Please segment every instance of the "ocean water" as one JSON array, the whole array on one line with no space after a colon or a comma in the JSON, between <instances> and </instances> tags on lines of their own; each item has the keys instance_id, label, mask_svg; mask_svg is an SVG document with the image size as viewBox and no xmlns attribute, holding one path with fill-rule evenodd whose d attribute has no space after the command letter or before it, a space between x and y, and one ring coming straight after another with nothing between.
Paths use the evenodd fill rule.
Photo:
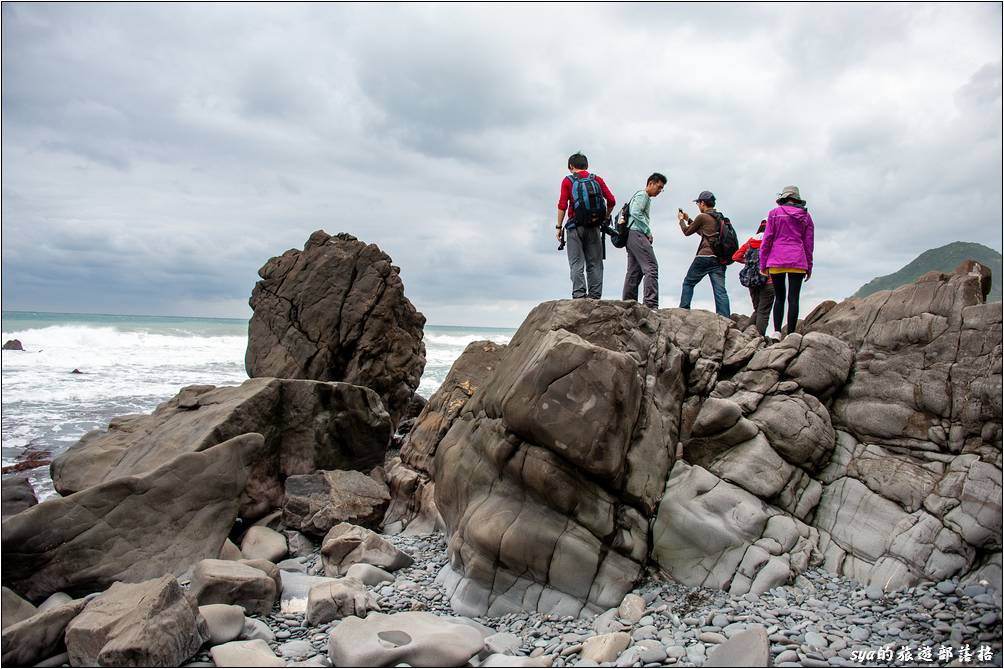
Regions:
<instances>
[{"instance_id":1,"label":"ocean water","mask_svg":"<svg viewBox=\"0 0 1004 669\"><path fill-rule=\"evenodd\" d=\"M2 340L19 339L26 351L3 351L0 372L0 406L2 410L2 466L13 466L29 451L44 451L56 456L92 429L105 429L111 417L128 414L147 413L176 394L181 387L193 384L238 385L248 378L243 365L247 339L247 320L51 313L4 311L1 318ZM516 330L426 325L425 332L427 362L418 392L428 398L440 385L454 362L469 342L484 339L506 344ZM28 472L38 495L54 495L46 466Z\"/></svg>"}]
</instances>

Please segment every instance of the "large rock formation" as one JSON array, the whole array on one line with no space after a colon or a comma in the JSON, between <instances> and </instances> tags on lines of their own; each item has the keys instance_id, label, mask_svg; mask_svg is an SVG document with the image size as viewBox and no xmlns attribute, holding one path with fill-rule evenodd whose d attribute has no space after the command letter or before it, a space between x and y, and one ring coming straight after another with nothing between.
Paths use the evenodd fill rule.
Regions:
<instances>
[{"instance_id":1,"label":"large rock formation","mask_svg":"<svg viewBox=\"0 0 1004 669\"><path fill-rule=\"evenodd\" d=\"M188 386L149 415L122 416L112 420L107 431L92 431L54 461L51 468L54 485L61 494L67 495L113 479L146 473L185 453L200 451L238 435L253 432L264 435L266 446L260 459L252 464L240 502L240 516L255 519L282 505L284 480L287 476L312 473L317 469L369 469L382 462L391 434L390 420L375 392L367 388L348 384L256 377L237 387Z\"/></svg>"},{"instance_id":2,"label":"large rock formation","mask_svg":"<svg viewBox=\"0 0 1004 669\"><path fill-rule=\"evenodd\" d=\"M439 444L435 456L436 500L449 532L450 563L441 575L456 611L466 615L495 615L525 607L572 615L616 607L641 572L649 551L648 517L656 510L675 456L687 382L697 386L712 384L720 371L740 365L753 354L760 340L741 334L729 320L701 312L690 313L686 336L680 322L689 314L660 314L634 303L578 301L547 302L532 311L507 348L494 374L470 399Z\"/></svg>"},{"instance_id":3,"label":"large rock formation","mask_svg":"<svg viewBox=\"0 0 1004 669\"><path fill-rule=\"evenodd\" d=\"M302 251L292 250L269 260L259 271L262 280L256 284L249 302L254 312L249 325L249 339L245 362L248 375L344 382L370 387L379 394L395 426L419 383L425 364L425 349L422 341L425 319L405 296L398 268L377 246L365 243L348 234L329 235L319 229L310 236Z\"/></svg>"},{"instance_id":4,"label":"large rock formation","mask_svg":"<svg viewBox=\"0 0 1004 669\"><path fill-rule=\"evenodd\" d=\"M201 452L185 453L144 475L117 478L66 497L47 500L2 522L3 583L31 600L39 600L57 591L85 594L106 588L116 581L137 582L171 573L178 575L200 559L218 556L238 513L238 501L247 481L250 464L260 459L265 443L260 434L242 435Z\"/></svg>"},{"instance_id":5,"label":"large rock formation","mask_svg":"<svg viewBox=\"0 0 1004 669\"><path fill-rule=\"evenodd\" d=\"M476 341L469 344L453 365L446 378L422 410L402 445L399 457L391 458L386 467L386 476L392 500L384 518L384 532L391 534L405 532L411 534L430 533L442 524L434 497L434 466L437 447L472 395L494 372L506 347L489 341Z\"/></svg>"},{"instance_id":6,"label":"large rock formation","mask_svg":"<svg viewBox=\"0 0 1004 669\"><path fill-rule=\"evenodd\" d=\"M932 274L897 290L824 306L807 316L801 332L771 346L712 313L674 309L651 311L634 303L579 301L546 302L531 313L480 387L449 416L439 401L421 450L405 444L411 470L434 475L436 502L447 527L450 562L439 577L459 614L496 615L521 607L571 615L616 606L650 560L684 584L717 586L736 594L759 593L786 582L811 564L887 589L963 576L1001 559L1001 308L983 303L982 275L965 272L952 275Z\"/></svg>"}]
</instances>

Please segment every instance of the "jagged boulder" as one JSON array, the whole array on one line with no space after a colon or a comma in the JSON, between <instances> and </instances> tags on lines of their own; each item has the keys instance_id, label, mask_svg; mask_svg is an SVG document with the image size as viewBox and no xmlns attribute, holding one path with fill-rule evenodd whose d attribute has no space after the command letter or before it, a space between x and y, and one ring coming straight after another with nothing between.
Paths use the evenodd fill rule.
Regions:
<instances>
[{"instance_id":1,"label":"jagged boulder","mask_svg":"<svg viewBox=\"0 0 1004 669\"><path fill-rule=\"evenodd\" d=\"M179 666L197 652L202 643L210 638L205 620L199 614L198 607L190 596L181 589L174 577L167 575L160 578L138 583L116 583L89 603L68 625L65 636L71 666Z\"/></svg>"},{"instance_id":2,"label":"jagged boulder","mask_svg":"<svg viewBox=\"0 0 1004 669\"><path fill-rule=\"evenodd\" d=\"M649 517L657 509L675 454L688 382L707 394L720 376L744 364L762 344L761 338L741 333L732 321L712 314L675 309L656 312L632 302L564 301L544 303L533 310L507 347L494 373L466 404L435 450L436 501L448 528L450 561L440 576L455 610L464 615L498 615L512 610L536 608L560 615L598 612L618 605L636 580L648 556Z\"/></svg>"},{"instance_id":3,"label":"jagged boulder","mask_svg":"<svg viewBox=\"0 0 1004 669\"><path fill-rule=\"evenodd\" d=\"M315 536L322 537L334 526L343 522L369 527L377 525L383 516L390 499L387 486L360 472L335 470L308 475L292 476L287 479L282 519L285 526Z\"/></svg>"},{"instance_id":4,"label":"jagged boulder","mask_svg":"<svg viewBox=\"0 0 1004 669\"><path fill-rule=\"evenodd\" d=\"M405 296L399 270L382 250L345 233L331 236L319 229L310 236L302 251L292 249L268 261L259 271L260 279L249 298L252 309L245 365L249 376L341 381L374 389L381 398L395 427L419 384L425 363L423 332L425 319Z\"/></svg>"},{"instance_id":5,"label":"jagged boulder","mask_svg":"<svg viewBox=\"0 0 1004 669\"><path fill-rule=\"evenodd\" d=\"M255 432L265 436L265 447L259 460L252 464L240 502L240 517L252 520L282 505L284 479L288 476L313 473L317 469L368 469L382 462L391 434L390 420L375 391L350 384L257 377L235 387L191 386L182 389L175 397L157 407L152 414L113 418L107 431L94 430L54 460L51 469L54 486L63 496L121 477L145 474L184 453L203 450L240 434Z\"/></svg>"},{"instance_id":6,"label":"jagged boulder","mask_svg":"<svg viewBox=\"0 0 1004 669\"><path fill-rule=\"evenodd\" d=\"M37 600L60 590L79 595L102 590L116 581L137 582L169 573L180 574L202 558L217 557L237 516L239 495L245 488L251 463L260 460L265 441L260 434L241 435L204 451L182 454L144 475L114 479L66 497L47 500L2 522L3 583L30 599Z\"/></svg>"},{"instance_id":7,"label":"jagged boulder","mask_svg":"<svg viewBox=\"0 0 1004 669\"><path fill-rule=\"evenodd\" d=\"M88 603L87 599L82 598L54 605L48 608L35 610L30 616L18 621L7 622L5 613L4 627L2 633L2 661L4 666L33 666L61 653L65 648L64 638L67 625L81 612Z\"/></svg>"},{"instance_id":8,"label":"jagged boulder","mask_svg":"<svg viewBox=\"0 0 1004 669\"><path fill-rule=\"evenodd\" d=\"M988 457L999 456L1001 439L1001 361L1002 317L1000 304L984 304L979 276L967 274L946 275L934 272L898 289L842 302L812 324L808 330L836 336L857 351L852 377L836 396L832 410L835 425L855 436L861 442L902 448L923 458L925 453L953 454L983 451Z\"/></svg>"},{"instance_id":9,"label":"jagged boulder","mask_svg":"<svg viewBox=\"0 0 1004 669\"><path fill-rule=\"evenodd\" d=\"M650 558L683 584L719 586L735 594L758 593L787 582L811 564L887 589L986 573L1001 550L1001 309L981 302L987 276L970 272L952 275L932 274L902 288L815 309L798 332L771 346L712 313L674 309L652 311L632 303L575 301L546 302L533 311L472 395L458 399L456 413L440 411L420 447L401 454L434 477L436 502L447 528L450 561L438 577L458 614L495 616L519 608L575 615L617 606Z\"/></svg>"},{"instance_id":10,"label":"jagged boulder","mask_svg":"<svg viewBox=\"0 0 1004 669\"><path fill-rule=\"evenodd\" d=\"M385 534L403 533L424 534L433 532L443 524L435 503L433 473L436 448L475 391L489 378L497 367L505 347L489 341L477 341L469 344L455 362L443 382L422 410L404 442L398 458L392 458L386 465L386 476L391 495L391 501L383 520Z\"/></svg>"}]
</instances>

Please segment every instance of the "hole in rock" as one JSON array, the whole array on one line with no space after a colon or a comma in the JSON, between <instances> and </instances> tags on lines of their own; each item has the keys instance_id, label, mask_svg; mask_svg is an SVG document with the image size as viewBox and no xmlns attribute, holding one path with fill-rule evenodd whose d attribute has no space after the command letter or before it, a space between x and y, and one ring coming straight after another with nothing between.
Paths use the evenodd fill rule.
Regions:
<instances>
[{"instance_id":1,"label":"hole in rock","mask_svg":"<svg viewBox=\"0 0 1004 669\"><path fill-rule=\"evenodd\" d=\"M391 648L402 646L411 642L411 637L406 633L399 630L391 630L389 631L382 631L377 633L378 640L386 647Z\"/></svg>"}]
</instances>

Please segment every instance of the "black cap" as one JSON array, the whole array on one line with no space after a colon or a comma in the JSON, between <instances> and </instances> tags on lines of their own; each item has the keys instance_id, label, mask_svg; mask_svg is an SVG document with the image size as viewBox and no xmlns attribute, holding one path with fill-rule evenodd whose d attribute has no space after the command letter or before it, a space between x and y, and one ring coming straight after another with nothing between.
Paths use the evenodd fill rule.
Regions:
<instances>
[{"instance_id":1,"label":"black cap","mask_svg":"<svg viewBox=\"0 0 1004 669\"><path fill-rule=\"evenodd\" d=\"M716 199L713 193L709 191L702 191L699 195L693 202L705 201L706 202L715 201Z\"/></svg>"}]
</instances>

